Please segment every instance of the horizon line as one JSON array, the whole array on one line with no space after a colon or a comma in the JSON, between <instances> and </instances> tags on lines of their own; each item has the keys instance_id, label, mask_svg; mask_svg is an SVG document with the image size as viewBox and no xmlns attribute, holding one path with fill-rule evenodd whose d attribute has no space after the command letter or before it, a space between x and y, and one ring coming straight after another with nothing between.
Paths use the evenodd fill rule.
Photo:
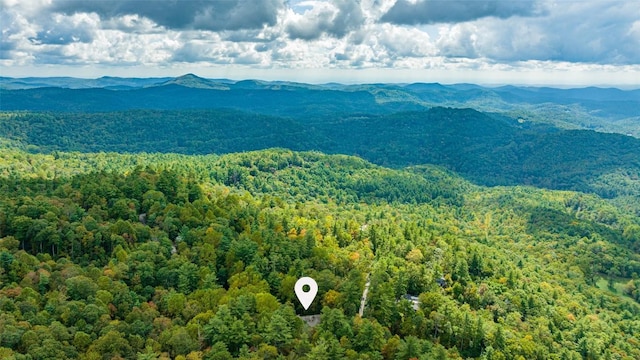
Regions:
<instances>
[{"instance_id":1,"label":"horizon line","mask_svg":"<svg viewBox=\"0 0 640 360\"><path fill-rule=\"evenodd\" d=\"M276 79L272 79L253 77L240 78L228 77L211 77L198 75L192 72L188 72L177 76L172 75L164 76L115 76L111 75L91 76L72 76L68 75L52 76L0 76L0 79L13 79L17 80L26 79L66 79L89 80L97 80L106 78L121 79L176 79L190 75L204 80L217 81L230 81L234 83L245 81L255 81L267 83L277 83L279 82L297 84L322 86L323 85L359 86L366 85L389 85L406 86L416 84L436 84L445 86L466 85L471 85L488 88L497 88L511 86L522 88L550 88L567 90L576 89L596 88L601 89L617 89L623 91L627 91L640 90L640 85L605 83L581 84L566 84L558 83L552 84L548 83L504 82L489 83L485 82L474 82L464 81L460 82L434 81L413 81L415 82L399 81L341 82L337 81L313 82L296 80ZM1 87L0 90L12 90ZM52 86L62 88L62 86Z\"/></svg>"}]
</instances>

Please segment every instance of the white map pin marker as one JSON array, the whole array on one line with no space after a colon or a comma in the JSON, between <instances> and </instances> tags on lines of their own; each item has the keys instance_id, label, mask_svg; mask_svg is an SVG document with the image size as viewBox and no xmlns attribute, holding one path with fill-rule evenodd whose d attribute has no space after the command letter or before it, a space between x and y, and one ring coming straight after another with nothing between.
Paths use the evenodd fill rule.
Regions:
<instances>
[{"instance_id":1,"label":"white map pin marker","mask_svg":"<svg viewBox=\"0 0 640 360\"><path fill-rule=\"evenodd\" d=\"M294 287L296 295L301 304L306 311L309 308L316 296L318 291L318 286L315 280L309 277L303 277L298 279ZM304 285L309 286L309 291L305 292L303 289Z\"/></svg>"}]
</instances>

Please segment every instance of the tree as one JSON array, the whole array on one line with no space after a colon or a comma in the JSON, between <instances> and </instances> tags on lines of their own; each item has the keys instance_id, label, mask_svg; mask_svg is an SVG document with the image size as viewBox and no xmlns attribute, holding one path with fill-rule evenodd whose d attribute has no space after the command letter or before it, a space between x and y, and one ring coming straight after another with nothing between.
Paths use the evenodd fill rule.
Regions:
<instances>
[{"instance_id":1,"label":"tree","mask_svg":"<svg viewBox=\"0 0 640 360\"><path fill-rule=\"evenodd\" d=\"M180 315L185 308L187 300L186 296L182 293L176 292L171 292L163 297L163 302L165 303L167 315L174 317Z\"/></svg>"},{"instance_id":2,"label":"tree","mask_svg":"<svg viewBox=\"0 0 640 360\"><path fill-rule=\"evenodd\" d=\"M132 348L123 336L126 336L122 333L112 330L95 340L86 352L95 354L106 360L119 356L125 358L132 356Z\"/></svg>"},{"instance_id":3,"label":"tree","mask_svg":"<svg viewBox=\"0 0 640 360\"><path fill-rule=\"evenodd\" d=\"M168 201L173 203L177 200L179 188L179 181L178 176L175 172L166 170L161 172L160 173L156 185L156 189L162 193L166 197Z\"/></svg>"},{"instance_id":4,"label":"tree","mask_svg":"<svg viewBox=\"0 0 640 360\"><path fill-rule=\"evenodd\" d=\"M353 343L354 349L364 352L379 352L382 348L385 342L385 335L384 328L375 320L370 320L365 318L357 328L357 331Z\"/></svg>"},{"instance_id":5,"label":"tree","mask_svg":"<svg viewBox=\"0 0 640 360\"><path fill-rule=\"evenodd\" d=\"M224 342L216 342L206 354L205 352L204 359L207 360L233 360L233 356L231 354L228 350Z\"/></svg>"},{"instance_id":6,"label":"tree","mask_svg":"<svg viewBox=\"0 0 640 360\"><path fill-rule=\"evenodd\" d=\"M292 330L290 325L284 317L276 313L272 315L263 335L263 338L270 344L274 346L279 350L281 350L285 348L293 338Z\"/></svg>"},{"instance_id":7,"label":"tree","mask_svg":"<svg viewBox=\"0 0 640 360\"><path fill-rule=\"evenodd\" d=\"M93 280L81 275L67 279L65 283L67 288L67 294L74 300L79 300L86 299L91 296L95 296L98 289L97 285L95 284Z\"/></svg>"},{"instance_id":8,"label":"tree","mask_svg":"<svg viewBox=\"0 0 640 360\"><path fill-rule=\"evenodd\" d=\"M320 338L315 346L311 350L311 352L307 355L307 359L314 360L339 360L343 359L344 351L340 345L340 343L334 338L331 337L327 338Z\"/></svg>"},{"instance_id":9,"label":"tree","mask_svg":"<svg viewBox=\"0 0 640 360\"><path fill-rule=\"evenodd\" d=\"M397 360L408 360L412 359L417 358L423 353L421 341L414 336L409 336L401 341L396 357Z\"/></svg>"},{"instance_id":10,"label":"tree","mask_svg":"<svg viewBox=\"0 0 640 360\"><path fill-rule=\"evenodd\" d=\"M180 292L188 295L198 287L199 277L199 269L197 265L190 262L186 262L182 265L181 265L178 271L178 289Z\"/></svg>"},{"instance_id":11,"label":"tree","mask_svg":"<svg viewBox=\"0 0 640 360\"><path fill-rule=\"evenodd\" d=\"M325 306L322 310L322 315L320 323L317 327L318 333L322 336L331 336L339 339L343 337L351 338L354 334L348 319L340 309L332 309Z\"/></svg>"},{"instance_id":12,"label":"tree","mask_svg":"<svg viewBox=\"0 0 640 360\"><path fill-rule=\"evenodd\" d=\"M249 340L249 336L241 320L236 319L231 313L230 308L226 305L221 305L215 315L204 328L204 332L205 338L210 344L214 344L220 342L226 345L232 354L237 354L242 345L246 344Z\"/></svg>"},{"instance_id":13,"label":"tree","mask_svg":"<svg viewBox=\"0 0 640 360\"><path fill-rule=\"evenodd\" d=\"M191 337L191 336L184 327L178 327L171 331L171 335L167 342L170 349L170 354L174 357L178 355L186 355L193 351L199 349L199 345L197 341Z\"/></svg>"},{"instance_id":14,"label":"tree","mask_svg":"<svg viewBox=\"0 0 640 360\"><path fill-rule=\"evenodd\" d=\"M502 350L504 349L506 345L506 341L504 331L501 325L498 325L495 333L493 342L493 346L495 349Z\"/></svg>"}]
</instances>

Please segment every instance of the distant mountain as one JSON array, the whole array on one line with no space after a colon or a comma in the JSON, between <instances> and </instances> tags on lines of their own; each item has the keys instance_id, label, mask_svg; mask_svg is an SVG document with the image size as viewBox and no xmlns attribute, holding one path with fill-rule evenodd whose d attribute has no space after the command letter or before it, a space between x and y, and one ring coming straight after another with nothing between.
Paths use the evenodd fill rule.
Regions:
<instances>
[{"instance_id":1,"label":"distant mountain","mask_svg":"<svg viewBox=\"0 0 640 360\"><path fill-rule=\"evenodd\" d=\"M61 86L13 90L2 88L0 108L6 112L18 111L54 112L47 115L29 113L12 117L13 122L2 122L0 135L12 141L40 146L42 150L121 151L147 151L197 153L221 153L276 147L357 155L379 164L397 167L429 163L444 165L482 184L527 184L551 188L596 191L603 195L612 196L603 183L595 187L592 182L613 171L639 168L638 140L625 135L640 136L640 91L601 88L565 89L505 86L492 88L469 84L447 85L432 83L397 84L320 85L252 80L205 79L190 73L180 77L148 79L100 78L93 81L69 78L25 79L1 78L1 84L57 84ZM561 129L583 129L621 133L625 136L565 131ZM95 88L68 88L82 84L104 86Z\"/></svg>"},{"instance_id":2,"label":"distant mountain","mask_svg":"<svg viewBox=\"0 0 640 360\"><path fill-rule=\"evenodd\" d=\"M188 74L175 78L169 80L155 85L157 86L176 85L192 88L204 89L223 90L229 90L229 83L214 81L199 77L193 74Z\"/></svg>"},{"instance_id":3,"label":"distant mountain","mask_svg":"<svg viewBox=\"0 0 640 360\"><path fill-rule=\"evenodd\" d=\"M56 88L75 89L82 89L99 88L119 90L125 90L156 85L166 82L173 78L130 78L110 77L106 76L95 79L87 79L67 77L60 77L38 78L33 77L25 78L16 78L0 77L0 90L18 90L44 88L52 87Z\"/></svg>"},{"instance_id":4,"label":"distant mountain","mask_svg":"<svg viewBox=\"0 0 640 360\"><path fill-rule=\"evenodd\" d=\"M170 110L227 108L295 118L325 118L336 114L353 113L378 114L417 110L439 106L474 109L486 112L496 112L524 121L548 124L568 129L587 129L605 132L615 132L640 138L640 89L630 90L591 87L574 89L505 86L492 88L471 84L444 85L436 83L346 85L334 83L315 85L282 81L207 79L190 74L174 78L123 78L105 77L97 79L55 78L0 78L1 110L114 111L134 109Z\"/></svg>"},{"instance_id":5,"label":"distant mountain","mask_svg":"<svg viewBox=\"0 0 640 360\"><path fill-rule=\"evenodd\" d=\"M324 118L335 114L364 112L369 113L388 113L400 110L412 110L425 109L422 105L411 102L401 102L386 104L377 101L375 95L368 91L344 91L288 86L284 90L282 85L268 84L264 86L259 82L249 82L245 81L230 85L213 83L189 76L168 81L158 85L121 91L95 88L89 89L45 88L14 90L2 90L2 102L1 109L5 111L23 110L46 111L71 111L92 112L115 111L138 109L166 110L227 108L272 115L300 118L319 117Z\"/></svg>"}]
</instances>

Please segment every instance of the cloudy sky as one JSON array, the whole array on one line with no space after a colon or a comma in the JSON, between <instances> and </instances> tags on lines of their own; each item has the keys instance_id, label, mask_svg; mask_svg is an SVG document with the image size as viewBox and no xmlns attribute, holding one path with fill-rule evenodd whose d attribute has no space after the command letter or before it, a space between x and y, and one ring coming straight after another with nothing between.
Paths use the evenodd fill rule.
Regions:
<instances>
[{"instance_id":1,"label":"cloudy sky","mask_svg":"<svg viewBox=\"0 0 640 360\"><path fill-rule=\"evenodd\" d=\"M489 84L608 85L640 87L640 1L591 0L262 0L0 0L0 25L2 29L0 64L1 76L174 76L189 72L208 77L275 79L311 82L465 82Z\"/></svg>"}]
</instances>

